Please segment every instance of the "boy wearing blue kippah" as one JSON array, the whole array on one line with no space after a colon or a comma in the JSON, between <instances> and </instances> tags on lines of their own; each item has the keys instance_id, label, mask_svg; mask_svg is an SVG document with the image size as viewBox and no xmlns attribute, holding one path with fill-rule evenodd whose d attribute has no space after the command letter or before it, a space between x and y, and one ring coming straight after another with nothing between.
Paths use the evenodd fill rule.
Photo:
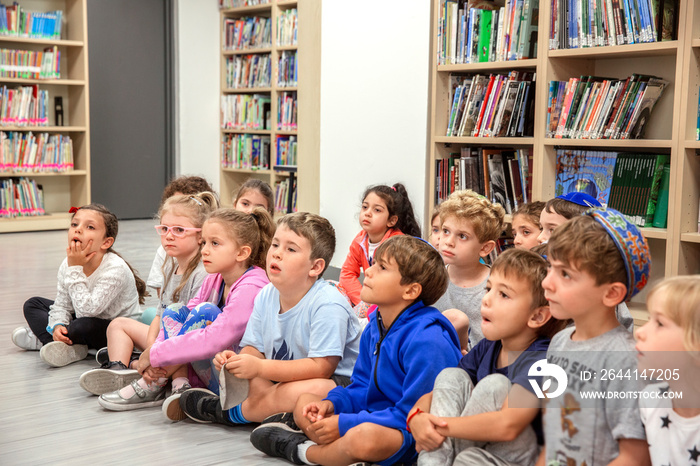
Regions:
<instances>
[{"instance_id":1,"label":"boy wearing blue kippah","mask_svg":"<svg viewBox=\"0 0 700 466\"><path fill-rule=\"evenodd\" d=\"M555 466L625 464L643 465L651 464L636 397L628 395L638 389L634 376L636 365L633 336L620 325L615 314L615 308L621 302L632 297L644 287L649 277L650 255L646 241L636 226L627 221L621 213L611 209L590 209L585 213L567 222L555 230L548 243L549 271L542 284L553 316L559 319L573 319L575 325L558 333L552 340L547 353L547 366L556 366L564 371L548 389L544 417L545 448L539 458L538 465Z\"/></svg>"},{"instance_id":2,"label":"boy wearing blue kippah","mask_svg":"<svg viewBox=\"0 0 700 466\"><path fill-rule=\"evenodd\" d=\"M542 210L540 217L541 230L538 240L540 244L547 243L554 229L571 219L579 216L583 213L592 208L601 207L601 204L593 197L585 193L579 192L571 192L552 199L547 202ZM616 307L616 315L619 322L631 333L634 329L634 321L624 301Z\"/></svg>"}]
</instances>

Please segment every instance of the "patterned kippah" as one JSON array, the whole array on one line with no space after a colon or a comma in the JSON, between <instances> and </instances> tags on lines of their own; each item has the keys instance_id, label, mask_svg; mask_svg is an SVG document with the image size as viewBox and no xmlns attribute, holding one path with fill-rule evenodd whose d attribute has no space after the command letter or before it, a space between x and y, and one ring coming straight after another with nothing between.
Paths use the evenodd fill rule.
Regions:
<instances>
[{"instance_id":1,"label":"patterned kippah","mask_svg":"<svg viewBox=\"0 0 700 466\"><path fill-rule=\"evenodd\" d=\"M604 227L613 240L623 259L627 277L627 295L625 301L631 298L644 288L648 281L650 272L651 258L647 242L637 226L629 222L624 215L613 209L595 208L587 211L582 215L588 215Z\"/></svg>"},{"instance_id":2,"label":"patterned kippah","mask_svg":"<svg viewBox=\"0 0 700 466\"><path fill-rule=\"evenodd\" d=\"M586 207L602 207L601 203L595 198L585 193L581 192L571 192L563 195L557 196L558 199L562 199L575 204Z\"/></svg>"}]
</instances>

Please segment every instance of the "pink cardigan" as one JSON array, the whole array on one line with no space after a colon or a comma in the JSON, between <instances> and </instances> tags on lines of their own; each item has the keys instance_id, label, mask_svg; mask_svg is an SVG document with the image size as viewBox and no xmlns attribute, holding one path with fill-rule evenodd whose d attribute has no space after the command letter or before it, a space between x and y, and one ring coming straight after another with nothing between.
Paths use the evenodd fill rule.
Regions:
<instances>
[{"instance_id":1,"label":"pink cardigan","mask_svg":"<svg viewBox=\"0 0 700 466\"><path fill-rule=\"evenodd\" d=\"M360 272L369 268L369 263L367 259L367 253L369 246L369 241L368 234L362 229L351 243L348 254L340 272L339 282L345 290L353 305L357 305L360 301L360 294L362 287L359 281ZM396 228L390 228L385 234L380 243L393 236L404 234Z\"/></svg>"},{"instance_id":2,"label":"pink cardigan","mask_svg":"<svg viewBox=\"0 0 700 466\"><path fill-rule=\"evenodd\" d=\"M233 349L237 350L253 308L254 299L263 287L269 283L265 270L254 266L241 276L233 285L228 295L222 312L211 325L187 333L167 340L162 340L162 331L150 351L150 360L153 367L161 367L201 360L210 359L217 353L226 349ZM220 274L209 274L205 279L198 293L186 306L190 309L194 309L199 303L212 302L216 305L216 299L223 280Z\"/></svg>"}]
</instances>

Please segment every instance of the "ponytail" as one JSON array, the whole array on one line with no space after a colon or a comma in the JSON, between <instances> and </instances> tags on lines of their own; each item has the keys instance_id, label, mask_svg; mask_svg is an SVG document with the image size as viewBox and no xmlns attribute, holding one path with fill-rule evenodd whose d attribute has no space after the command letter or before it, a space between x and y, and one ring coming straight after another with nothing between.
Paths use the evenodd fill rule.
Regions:
<instances>
[{"instance_id":1,"label":"ponytail","mask_svg":"<svg viewBox=\"0 0 700 466\"><path fill-rule=\"evenodd\" d=\"M261 207L256 207L249 215L253 218L257 226L259 233L259 244L255 253L251 252L251 258L250 265L254 265L264 269L266 268L266 256L276 229L276 227L272 217L267 211Z\"/></svg>"}]
</instances>

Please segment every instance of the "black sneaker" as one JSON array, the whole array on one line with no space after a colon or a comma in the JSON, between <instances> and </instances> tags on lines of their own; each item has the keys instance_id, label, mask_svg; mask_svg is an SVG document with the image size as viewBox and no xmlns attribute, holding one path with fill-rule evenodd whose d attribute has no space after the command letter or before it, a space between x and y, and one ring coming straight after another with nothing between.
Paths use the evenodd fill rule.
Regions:
<instances>
[{"instance_id":1,"label":"black sneaker","mask_svg":"<svg viewBox=\"0 0 700 466\"><path fill-rule=\"evenodd\" d=\"M107 347L104 347L100 349L95 353L95 358L97 363L100 364L101 368L110 368L105 366L112 361L110 361ZM134 360L138 360L141 354L141 352L134 349L130 357L129 366ZM127 369L129 367L123 366Z\"/></svg>"},{"instance_id":2,"label":"black sneaker","mask_svg":"<svg viewBox=\"0 0 700 466\"><path fill-rule=\"evenodd\" d=\"M250 440L255 448L271 457L277 457L284 458L293 463L300 465L305 464L300 458L298 452L298 446L309 440L304 434L292 431L288 427L283 424L272 425L269 423L262 424L251 432Z\"/></svg>"},{"instance_id":3,"label":"black sneaker","mask_svg":"<svg viewBox=\"0 0 700 466\"><path fill-rule=\"evenodd\" d=\"M201 423L211 423L213 422L231 426L237 425L229 420L228 415L222 410L219 397L209 390L201 388L194 388L188 390L181 394L179 401L180 406L185 414L194 421Z\"/></svg>"},{"instance_id":4,"label":"black sneaker","mask_svg":"<svg viewBox=\"0 0 700 466\"><path fill-rule=\"evenodd\" d=\"M280 427L285 425L290 431L298 433L302 433L302 431L295 422L294 419L293 413L289 412L282 412L266 417L261 423L261 425L271 425Z\"/></svg>"}]
</instances>

